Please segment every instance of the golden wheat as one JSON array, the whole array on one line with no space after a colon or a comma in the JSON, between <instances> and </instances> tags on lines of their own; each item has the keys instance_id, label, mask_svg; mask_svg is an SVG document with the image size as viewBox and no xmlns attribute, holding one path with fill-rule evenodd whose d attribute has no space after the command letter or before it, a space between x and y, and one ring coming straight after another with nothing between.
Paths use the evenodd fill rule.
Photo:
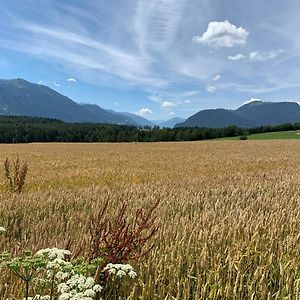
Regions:
<instances>
[{"instance_id":1,"label":"golden wheat","mask_svg":"<svg viewBox=\"0 0 300 300\"><path fill-rule=\"evenodd\" d=\"M28 180L21 195L13 194L6 190L4 178L0 187L0 225L8 229L7 236L0 239L0 250L14 249L16 253L25 248L33 250L55 246L64 247L67 241L71 240L71 251L83 254L88 250L89 238L88 232L90 215L101 208L109 200L108 214L113 216L123 200L133 209L150 206L160 198L158 218L159 230L155 238L155 247L147 256L133 263L140 277L130 288L125 290L126 299L298 299L300 288L300 144L296 141L213 141L208 142L133 144L52 144L0 145L0 156L2 161L7 157L13 159L18 156L29 163ZM2 272L0 280L0 299L19 294L20 286L13 277Z\"/></svg>"}]
</instances>

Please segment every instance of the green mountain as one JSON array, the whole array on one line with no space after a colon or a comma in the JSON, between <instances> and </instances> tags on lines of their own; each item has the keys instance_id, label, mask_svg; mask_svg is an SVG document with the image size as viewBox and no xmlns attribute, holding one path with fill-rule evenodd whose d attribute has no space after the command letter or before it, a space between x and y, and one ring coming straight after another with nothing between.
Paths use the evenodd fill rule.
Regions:
<instances>
[{"instance_id":1,"label":"green mountain","mask_svg":"<svg viewBox=\"0 0 300 300\"><path fill-rule=\"evenodd\" d=\"M22 79L16 79L14 80L0 80L0 114L5 115L33 116L51 118L62 120L68 122L96 121L86 110L81 109L79 105L70 99L47 87L39 84L34 84Z\"/></svg>"},{"instance_id":2,"label":"green mountain","mask_svg":"<svg viewBox=\"0 0 300 300\"><path fill-rule=\"evenodd\" d=\"M233 112L229 110L221 109L212 109L208 110L203 110L190 117L185 121L181 123L176 124L175 127L199 127L218 128L227 127L225 126L235 125L239 127L253 127L254 123L244 118L237 115Z\"/></svg>"},{"instance_id":3,"label":"green mountain","mask_svg":"<svg viewBox=\"0 0 300 300\"><path fill-rule=\"evenodd\" d=\"M300 122L300 105L292 102L269 102L255 101L244 105L235 110L216 109L212 110L204 110L197 113L189 118L184 122L176 124L176 127L201 127L222 128L231 125L235 125L239 127L254 127L266 125L276 125L288 123L295 123Z\"/></svg>"},{"instance_id":4,"label":"green mountain","mask_svg":"<svg viewBox=\"0 0 300 300\"><path fill-rule=\"evenodd\" d=\"M251 120L257 125L274 125L279 124L300 122L300 106L298 103L288 102L268 102L254 101L246 104L234 111L238 116Z\"/></svg>"},{"instance_id":5,"label":"green mountain","mask_svg":"<svg viewBox=\"0 0 300 300\"><path fill-rule=\"evenodd\" d=\"M31 83L23 79L15 79L11 80L0 80L0 115L30 116L56 119L68 122L83 122L104 123L113 124L138 125L130 118L113 114L102 108L96 105L81 105L66 97L46 86L38 84Z\"/></svg>"}]
</instances>

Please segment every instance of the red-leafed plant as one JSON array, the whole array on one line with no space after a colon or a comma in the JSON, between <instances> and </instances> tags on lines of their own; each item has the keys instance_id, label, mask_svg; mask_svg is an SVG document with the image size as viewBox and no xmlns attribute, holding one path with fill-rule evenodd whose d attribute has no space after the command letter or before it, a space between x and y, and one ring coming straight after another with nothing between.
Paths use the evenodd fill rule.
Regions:
<instances>
[{"instance_id":1,"label":"red-leafed plant","mask_svg":"<svg viewBox=\"0 0 300 300\"><path fill-rule=\"evenodd\" d=\"M149 240L154 236L158 229L156 222L157 217L155 212L159 204L158 200L151 208L147 210L139 208L135 212L133 219L129 219L127 215L128 205L123 202L114 219L108 218L106 214L108 203L106 203L99 213L95 214L91 219L90 234L91 237L89 259L91 260L100 256L104 258L103 264L99 265L95 275L95 282L100 282L103 275L103 267L108 263L123 263L131 260L135 260L147 254L154 246Z\"/></svg>"}]
</instances>

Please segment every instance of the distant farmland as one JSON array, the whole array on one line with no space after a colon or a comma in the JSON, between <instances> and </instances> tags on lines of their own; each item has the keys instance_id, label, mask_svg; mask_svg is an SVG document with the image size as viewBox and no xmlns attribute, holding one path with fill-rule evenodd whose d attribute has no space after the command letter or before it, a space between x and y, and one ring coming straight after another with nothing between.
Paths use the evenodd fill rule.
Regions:
<instances>
[{"instance_id":1,"label":"distant farmland","mask_svg":"<svg viewBox=\"0 0 300 300\"><path fill-rule=\"evenodd\" d=\"M159 230L153 239L154 247L146 256L137 261L131 262L138 274L138 278L133 280L128 288L119 289L119 299L143 300L164 299L190 300L195 299L297 299L300 289L300 142L291 141L254 141L250 142L216 141L170 143L92 144L32 144L0 145L0 159L14 158L18 155L29 163L29 176L23 194L13 195L6 190L3 183L0 187L0 205L1 225L7 228L7 235L0 239L0 251L11 249L17 253L22 249L36 250L47 247L65 247L67 239L71 241L69 250L84 256L89 246L89 216L100 209L108 199L107 215L113 219L123 200L129 205L131 212L140 207L148 207L159 198L158 220ZM1 272L0 277L0 295L11 300L12 295L21 299L20 285L11 275ZM294 136L292 132L282 132L275 135Z\"/></svg>"}]
</instances>

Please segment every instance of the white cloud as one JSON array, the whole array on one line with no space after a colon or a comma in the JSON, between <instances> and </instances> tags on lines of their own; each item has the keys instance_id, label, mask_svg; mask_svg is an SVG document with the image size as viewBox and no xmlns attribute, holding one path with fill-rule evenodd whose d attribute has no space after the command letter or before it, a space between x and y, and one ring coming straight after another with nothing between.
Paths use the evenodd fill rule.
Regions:
<instances>
[{"instance_id":1,"label":"white cloud","mask_svg":"<svg viewBox=\"0 0 300 300\"><path fill-rule=\"evenodd\" d=\"M245 56L241 54L239 54L232 56L228 56L228 59L233 61L237 61L242 59L246 57Z\"/></svg>"},{"instance_id":2,"label":"white cloud","mask_svg":"<svg viewBox=\"0 0 300 300\"><path fill-rule=\"evenodd\" d=\"M174 102L167 101L163 101L165 102L162 102L161 106L164 108L171 108L176 107L176 104L172 103Z\"/></svg>"},{"instance_id":3,"label":"white cloud","mask_svg":"<svg viewBox=\"0 0 300 300\"><path fill-rule=\"evenodd\" d=\"M36 83L42 85L46 83L45 81L41 80Z\"/></svg>"},{"instance_id":4,"label":"white cloud","mask_svg":"<svg viewBox=\"0 0 300 300\"><path fill-rule=\"evenodd\" d=\"M73 83L77 82L78 81L74 78L68 78L67 81Z\"/></svg>"},{"instance_id":5,"label":"white cloud","mask_svg":"<svg viewBox=\"0 0 300 300\"><path fill-rule=\"evenodd\" d=\"M60 87L60 84L54 81L53 80L53 85L57 87Z\"/></svg>"},{"instance_id":6,"label":"white cloud","mask_svg":"<svg viewBox=\"0 0 300 300\"><path fill-rule=\"evenodd\" d=\"M184 103L188 104L191 103L191 100L184 100Z\"/></svg>"},{"instance_id":7,"label":"white cloud","mask_svg":"<svg viewBox=\"0 0 300 300\"><path fill-rule=\"evenodd\" d=\"M143 117L147 115L153 114L152 110L148 108L143 108L139 110L136 114Z\"/></svg>"},{"instance_id":8,"label":"white cloud","mask_svg":"<svg viewBox=\"0 0 300 300\"><path fill-rule=\"evenodd\" d=\"M213 81L218 81L221 77L218 73L217 75L213 77Z\"/></svg>"},{"instance_id":9,"label":"white cloud","mask_svg":"<svg viewBox=\"0 0 300 300\"><path fill-rule=\"evenodd\" d=\"M209 93L213 93L217 91L217 88L214 86L210 85L206 87L206 89Z\"/></svg>"},{"instance_id":10,"label":"white cloud","mask_svg":"<svg viewBox=\"0 0 300 300\"><path fill-rule=\"evenodd\" d=\"M223 22L209 22L207 30L202 36L194 36L192 40L196 43L207 45L214 48L229 48L233 47L237 45L245 45L249 34L243 27L238 27L232 24L227 20Z\"/></svg>"},{"instance_id":11,"label":"white cloud","mask_svg":"<svg viewBox=\"0 0 300 300\"><path fill-rule=\"evenodd\" d=\"M243 105L248 104L252 102L261 101L260 99L256 98L252 98L242 103Z\"/></svg>"},{"instance_id":12,"label":"white cloud","mask_svg":"<svg viewBox=\"0 0 300 300\"><path fill-rule=\"evenodd\" d=\"M169 115L173 115L172 116L176 115L176 113L171 111L170 113L169 111Z\"/></svg>"},{"instance_id":13,"label":"white cloud","mask_svg":"<svg viewBox=\"0 0 300 300\"><path fill-rule=\"evenodd\" d=\"M279 56L283 51L284 50L273 50L269 52L262 52L258 50L257 51L251 52L249 55L249 59L252 61L265 61L271 59L273 59Z\"/></svg>"}]
</instances>

